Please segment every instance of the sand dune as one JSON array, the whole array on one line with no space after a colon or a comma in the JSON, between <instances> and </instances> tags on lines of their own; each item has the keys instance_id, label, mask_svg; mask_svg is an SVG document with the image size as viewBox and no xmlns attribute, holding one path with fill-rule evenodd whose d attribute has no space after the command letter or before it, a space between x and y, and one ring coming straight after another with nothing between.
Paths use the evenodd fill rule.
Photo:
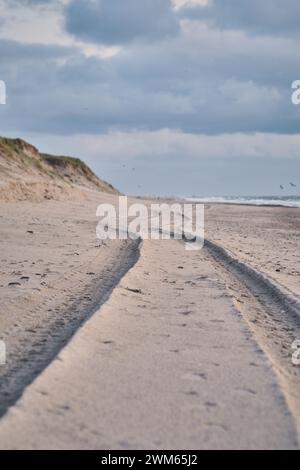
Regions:
<instances>
[{"instance_id":1,"label":"sand dune","mask_svg":"<svg viewBox=\"0 0 300 470\"><path fill-rule=\"evenodd\" d=\"M77 158L61 156L59 157L41 153L32 145L21 139L11 139L0 137L0 202L30 201L37 202L41 202L45 200L86 200L86 189L100 191L111 194L118 194L118 191L110 184L98 178L84 162Z\"/></svg>"}]
</instances>

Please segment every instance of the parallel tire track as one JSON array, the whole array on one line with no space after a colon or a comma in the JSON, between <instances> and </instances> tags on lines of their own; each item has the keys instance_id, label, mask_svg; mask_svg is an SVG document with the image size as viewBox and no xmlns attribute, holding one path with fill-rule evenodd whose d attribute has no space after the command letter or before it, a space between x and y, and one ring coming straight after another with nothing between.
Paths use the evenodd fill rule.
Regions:
<instances>
[{"instance_id":1,"label":"parallel tire track","mask_svg":"<svg viewBox=\"0 0 300 470\"><path fill-rule=\"evenodd\" d=\"M108 266L100 280L95 278L80 288L76 280L72 286L72 302L56 306L51 317L50 315L43 324L38 324L35 330L26 334L26 341L22 340L17 351L13 354L7 364L2 368L0 378L0 417L4 415L10 406L14 404L22 394L24 390L50 363L59 353L62 348L66 345L81 325L91 317L108 299L116 286L127 272L133 267L138 260L140 253L139 248L140 240L124 241L124 246L116 258L113 266ZM45 301L38 306L39 310L46 308ZM51 302L56 302L52 295L47 298ZM29 316L33 312L28 312ZM92 261L96 263L97 259Z\"/></svg>"},{"instance_id":2,"label":"parallel tire track","mask_svg":"<svg viewBox=\"0 0 300 470\"><path fill-rule=\"evenodd\" d=\"M208 240L205 240L204 250L214 265L217 272L221 274L233 299L236 308L240 312L253 334L259 346L265 353L273 367L289 408L294 417L300 441L300 398L299 394L300 380L300 367L292 364L292 344L295 339L300 339L300 298L270 277L238 259L226 249Z\"/></svg>"}]
</instances>

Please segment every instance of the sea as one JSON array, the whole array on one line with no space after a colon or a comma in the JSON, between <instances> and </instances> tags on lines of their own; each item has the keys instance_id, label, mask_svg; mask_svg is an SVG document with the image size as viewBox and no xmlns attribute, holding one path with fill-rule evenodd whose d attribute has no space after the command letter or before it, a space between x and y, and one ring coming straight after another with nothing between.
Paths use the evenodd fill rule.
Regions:
<instances>
[{"instance_id":1,"label":"sea","mask_svg":"<svg viewBox=\"0 0 300 470\"><path fill-rule=\"evenodd\" d=\"M197 197L185 198L185 200L189 202L210 203L222 203L244 205L267 206L272 206L293 207L300 208L300 196L225 196L223 197Z\"/></svg>"}]
</instances>

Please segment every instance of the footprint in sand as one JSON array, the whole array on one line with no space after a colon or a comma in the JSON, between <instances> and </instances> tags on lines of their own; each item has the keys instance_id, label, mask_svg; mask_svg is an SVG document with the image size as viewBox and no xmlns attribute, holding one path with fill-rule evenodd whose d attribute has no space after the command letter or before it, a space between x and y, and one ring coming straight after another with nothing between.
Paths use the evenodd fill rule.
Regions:
<instances>
[{"instance_id":1,"label":"footprint in sand","mask_svg":"<svg viewBox=\"0 0 300 470\"><path fill-rule=\"evenodd\" d=\"M184 375L183 375L182 379L186 380L199 381L207 380L207 376L205 373L201 372L190 372L192 373L188 373Z\"/></svg>"},{"instance_id":2,"label":"footprint in sand","mask_svg":"<svg viewBox=\"0 0 300 470\"><path fill-rule=\"evenodd\" d=\"M205 407L208 408L216 408L218 406L217 403L209 401L205 402Z\"/></svg>"},{"instance_id":3,"label":"footprint in sand","mask_svg":"<svg viewBox=\"0 0 300 470\"><path fill-rule=\"evenodd\" d=\"M179 349L174 349L169 351L170 352L178 354L180 351Z\"/></svg>"},{"instance_id":4,"label":"footprint in sand","mask_svg":"<svg viewBox=\"0 0 300 470\"><path fill-rule=\"evenodd\" d=\"M227 431L228 429L225 425L217 423L209 422L210 423L205 423L205 426L210 428L214 428L216 430Z\"/></svg>"},{"instance_id":5,"label":"footprint in sand","mask_svg":"<svg viewBox=\"0 0 300 470\"><path fill-rule=\"evenodd\" d=\"M198 396L198 392L195 391L195 390L191 390L187 392L185 392L185 395L192 396Z\"/></svg>"},{"instance_id":6,"label":"footprint in sand","mask_svg":"<svg viewBox=\"0 0 300 470\"><path fill-rule=\"evenodd\" d=\"M258 393L254 390L249 388L237 388L236 391L241 394L244 395L252 395L254 396Z\"/></svg>"},{"instance_id":7,"label":"footprint in sand","mask_svg":"<svg viewBox=\"0 0 300 470\"><path fill-rule=\"evenodd\" d=\"M193 313L192 311L188 310L180 312L178 312L182 315L183 315L187 316Z\"/></svg>"}]
</instances>

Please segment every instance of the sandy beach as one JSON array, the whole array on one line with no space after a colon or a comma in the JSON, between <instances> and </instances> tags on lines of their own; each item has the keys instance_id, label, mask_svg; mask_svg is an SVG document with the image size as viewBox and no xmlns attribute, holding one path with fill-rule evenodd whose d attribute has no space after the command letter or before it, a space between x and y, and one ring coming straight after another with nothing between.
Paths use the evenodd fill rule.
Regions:
<instances>
[{"instance_id":1,"label":"sandy beach","mask_svg":"<svg viewBox=\"0 0 300 470\"><path fill-rule=\"evenodd\" d=\"M300 450L300 96L299 1L139 0L0 0L0 451L11 461L23 450L52 450L43 454L47 462L106 465L120 465L137 468L141 465L203 466L205 458L212 464L215 450ZM40 452L26 452L27 461L40 462Z\"/></svg>"},{"instance_id":2,"label":"sandy beach","mask_svg":"<svg viewBox=\"0 0 300 470\"><path fill-rule=\"evenodd\" d=\"M205 209L206 244L200 252L187 251L181 241L98 241L95 234L97 205L104 202L117 203L117 196L88 190L83 201L47 201L40 203L27 201L1 204L1 337L7 345L7 364L0 367L1 400L0 445L3 449L237 449L274 449L299 447L300 416L299 389L300 369L291 363L292 342L300 337L299 294L299 231L300 217L298 209L208 205ZM254 276L250 268L263 275Z\"/></svg>"}]
</instances>

